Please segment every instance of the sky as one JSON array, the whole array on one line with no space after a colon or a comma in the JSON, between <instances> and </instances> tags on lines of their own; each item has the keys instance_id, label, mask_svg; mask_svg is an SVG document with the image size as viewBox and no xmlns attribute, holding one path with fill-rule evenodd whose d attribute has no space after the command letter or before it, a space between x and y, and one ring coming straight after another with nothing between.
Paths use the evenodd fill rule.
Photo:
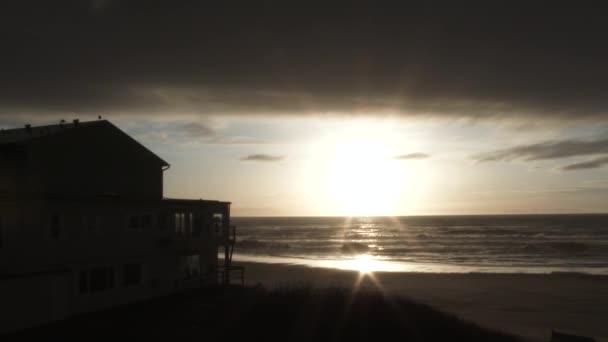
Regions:
<instances>
[{"instance_id":1,"label":"sky","mask_svg":"<svg viewBox=\"0 0 608 342\"><path fill-rule=\"evenodd\" d=\"M313 215L402 215L608 212L608 47L605 43L606 15L601 8L507 2L427 2L418 5L353 1L328 4L261 1L208 3L195 1L94 1L24 1L0 4L0 127L9 128L77 119L90 121L101 115L129 133L172 165L165 175L165 195L171 197L231 200L234 216Z\"/></svg>"}]
</instances>

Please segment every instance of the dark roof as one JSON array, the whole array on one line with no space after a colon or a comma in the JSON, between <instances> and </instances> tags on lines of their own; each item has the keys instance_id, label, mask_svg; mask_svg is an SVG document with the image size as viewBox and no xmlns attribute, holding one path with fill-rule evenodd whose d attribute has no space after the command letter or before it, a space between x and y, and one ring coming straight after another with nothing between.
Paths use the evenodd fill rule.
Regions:
<instances>
[{"instance_id":1,"label":"dark roof","mask_svg":"<svg viewBox=\"0 0 608 342\"><path fill-rule=\"evenodd\" d=\"M0 130L0 146L5 145L15 145L26 144L29 142L40 138L51 137L79 128L88 127L111 127L120 133L126 136L143 149L155 157L164 166L169 166L169 164L146 147L121 130L121 129L106 120L94 120L96 121L78 122L76 121L68 123L68 122L52 125L36 126L26 126L22 128L12 129Z\"/></svg>"},{"instance_id":2,"label":"dark roof","mask_svg":"<svg viewBox=\"0 0 608 342\"><path fill-rule=\"evenodd\" d=\"M107 120L99 120L95 121L74 123L62 123L53 125L35 126L37 127L32 126L28 129L27 127L12 129L0 130L0 145L9 144L14 144L23 143L34 139L60 134L76 127L86 127L98 125L104 122L108 124Z\"/></svg>"}]
</instances>

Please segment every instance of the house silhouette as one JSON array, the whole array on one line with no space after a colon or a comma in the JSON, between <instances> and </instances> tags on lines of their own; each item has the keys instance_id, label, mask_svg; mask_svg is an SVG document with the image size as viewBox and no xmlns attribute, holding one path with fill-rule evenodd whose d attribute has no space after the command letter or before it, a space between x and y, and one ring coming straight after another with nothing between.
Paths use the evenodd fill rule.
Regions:
<instances>
[{"instance_id":1,"label":"house silhouette","mask_svg":"<svg viewBox=\"0 0 608 342\"><path fill-rule=\"evenodd\" d=\"M169 164L107 120L81 122L75 120L70 123L34 127L27 125L23 128L0 131L0 315L0 332L15 330L79 314L158 296L208 284L229 283L231 272L240 271L242 280L243 269L231 265L236 230L230 226L230 202L205 200L168 199L163 197L163 173L168 170ZM218 251L223 251L224 258L218 258Z\"/></svg>"}]
</instances>

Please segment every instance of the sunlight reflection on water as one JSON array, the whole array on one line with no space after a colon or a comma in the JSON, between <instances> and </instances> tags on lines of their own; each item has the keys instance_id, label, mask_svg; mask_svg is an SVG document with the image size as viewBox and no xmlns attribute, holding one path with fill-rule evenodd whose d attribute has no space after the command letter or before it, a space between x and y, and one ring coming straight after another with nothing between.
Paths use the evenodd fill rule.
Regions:
<instances>
[{"instance_id":1,"label":"sunlight reflection on water","mask_svg":"<svg viewBox=\"0 0 608 342\"><path fill-rule=\"evenodd\" d=\"M402 272L409 271L405 264L391 262L378 259L368 254L361 254L351 258L336 260L316 260L319 267L333 268L337 269L358 271L361 273L386 272Z\"/></svg>"},{"instance_id":2,"label":"sunlight reflection on water","mask_svg":"<svg viewBox=\"0 0 608 342\"><path fill-rule=\"evenodd\" d=\"M606 269L573 268L529 267L502 267L498 268L494 266L468 266L448 264L428 263L420 263L383 260L373 256L361 255L357 257L352 257L340 259L316 259L296 257L281 257L254 255L235 254L233 260L237 262L247 262L277 264L294 265L322 268L326 268L349 271L358 271L363 274L377 272L400 272L423 273L521 273L544 274L556 272L565 272L599 274L608 274Z\"/></svg>"}]
</instances>

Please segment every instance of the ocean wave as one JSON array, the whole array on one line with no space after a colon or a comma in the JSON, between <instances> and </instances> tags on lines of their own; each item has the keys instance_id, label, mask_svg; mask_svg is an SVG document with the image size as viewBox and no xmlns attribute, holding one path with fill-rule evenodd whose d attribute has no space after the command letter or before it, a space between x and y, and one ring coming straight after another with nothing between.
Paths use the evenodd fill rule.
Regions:
<instances>
[{"instance_id":1,"label":"ocean wave","mask_svg":"<svg viewBox=\"0 0 608 342\"><path fill-rule=\"evenodd\" d=\"M236 246L240 249L288 249L291 247L289 244L276 242L261 241L253 239L249 240L242 240L237 242Z\"/></svg>"},{"instance_id":2,"label":"ocean wave","mask_svg":"<svg viewBox=\"0 0 608 342\"><path fill-rule=\"evenodd\" d=\"M346 243L342 245L341 250L344 253L354 254L361 253L366 253L370 251L370 247L368 245L360 243L352 242L350 243Z\"/></svg>"},{"instance_id":3,"label":"ocean wave","mask_svg":"<svg viewBox=\"0 0 608 342\"><path fill-rule=\"evenodd\" d=\"M535 236L543 232L529 230L519 229L488 228L484 228L462 229L444 228L441 233L448 235L475 235L490 236L494 235L501 236Z\"/></svg>"},{"instance_id":4,"label":"ocean wave","mask_svg":"<svg viewBox=\"0 0 608 342\"><path fill-rule=\"evenodd\" d=\"M321 259L351 257L349 250L359 253L368 253L383 259L411 262L426 262L465 265L497 266L525 265L560 267L603 267L608 264L608 216L595 217L587 216L576 217L564 216L508 216L502 217L419 217L397 218L399 222L380 218L369 218L364 221L355 219L347 222L339 218L281 218L245 220L241 218L237 233L239 240L236 246L237 251L262 255L295 255ZM356 244L360 244L362 248L347 248Z\"/></svg>"},{"instance_id":5,"label":"ocean wave","mask_svg":"<svg viewBox=\"0 0 608 342\"><path fill-rule=\"evenodd\" d=\"M554 251L566 253L578 253L588 251L590 247L586 244L578 242L547 242L543 243L533 243L524 245L521 249L526 252L535 253L541 252Z\"/></svg>"},{"instance_id":6,"label":"ocean wave","mask_svg":"<svg viewBox=\"0 0 608 342\"><path fill-rule=\"evenodd\" d=\"M577 242L554 242L552 243L548 243L548 245L554 249L561 251L568 252L581 252L589 250L589 246L585 244Z\"/></svg>"}]
</instances>

